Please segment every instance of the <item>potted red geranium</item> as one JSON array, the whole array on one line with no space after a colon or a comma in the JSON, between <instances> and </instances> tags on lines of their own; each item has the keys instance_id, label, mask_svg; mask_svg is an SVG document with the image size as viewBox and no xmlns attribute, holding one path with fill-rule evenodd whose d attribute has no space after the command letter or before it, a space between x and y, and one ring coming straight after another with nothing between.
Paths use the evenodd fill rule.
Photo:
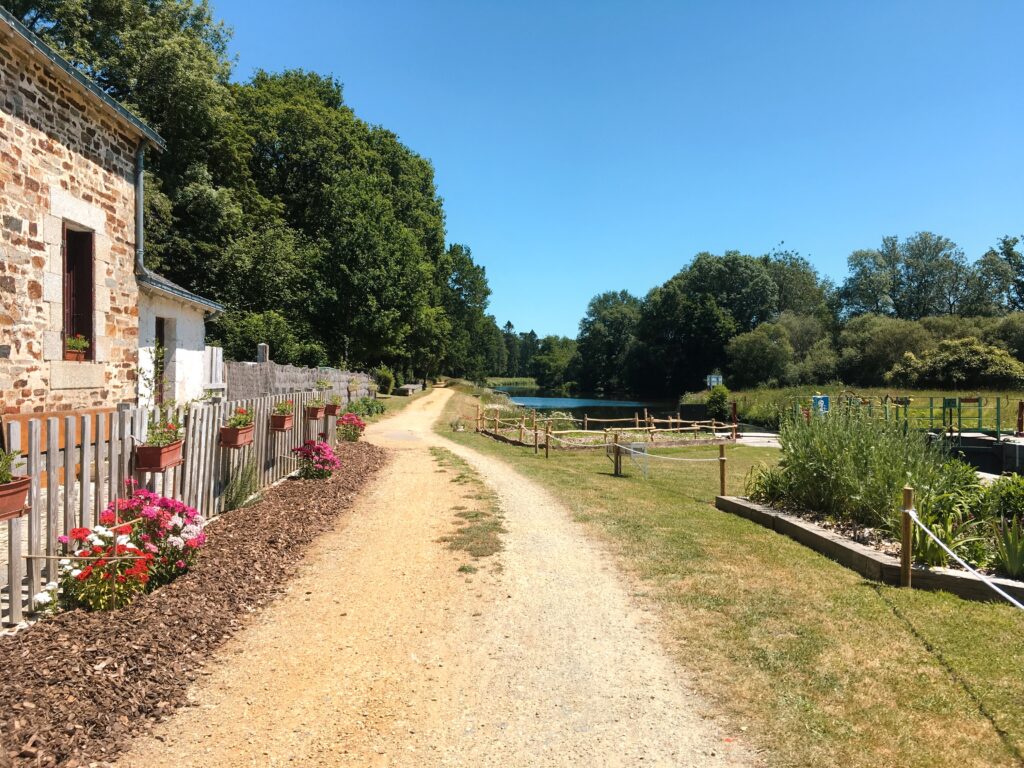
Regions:
<instances>
[{"instance_id":1,"label":"potted red geranium","mask_svg":"<svg viewBox=\"0 0 1024 768\"><path fill-rule=\"evenodd\" d=\"M280 402L276 404L270 417L272 430L281 432L288 431L292 428L293 420L293 401L289 400Z\"/></svg>"},{"instance_id":2,"label":"potted red geranium","mask_svg":"<svg viewBox=\"0 0 1024 768\"><path fill-rule=\"evenodd\" d=\"M12 471L13 464L20 453L16 451L8 452L0 449L0 521L9 520L20 516L26 507L28 492L31 478L27 476L13 476Z\"/></svg>"},{"instance_id":3,"label":"potted red geranium","mask_svg":"<svg viewBox=\"0 0 1024 768\"><path fill-rule=\"evenodd\" d=\"M86 352L90 346L89 341L81 334L76 334L65 338L65 344L64 359L67 361L84 361Z\"/></svg>"},{"instance_id":4,"label":"potted red geranium","mask_svg":"<svg viewBox=\"0 0 1024 768\"><path fill-rule=\"evenodd\" d=\"M253 442L255 426L252 413L245 408L239 407L220 429L220 438L221 446L227 448L241 448Z\"/></svg>"},{"instance_id":5,"label":"potted red geranium","mask_svg":"<svg viewBox=\"0 0 1024 768\"><path fill-rule=\"evenodd\" d=\"M307 401L305 408L306 418L309 420L317 420L323 418L325 414L325 405L323 401L317 398Z\"/></svg>"},{"instance_id":6,"label":"potted red geranium","mask_svg":"<svg viewBox=\"0 0 1024 768\"><path fill-rule=\"evenodd\" d=\"M342 400L340 396L336 395L331 397L326 406L326 415L331 416L337 416L341 414Z\"/></svg>"},{"instance_id":7,"label":"potted red geranium","mask_svg":"<svg viewBox=\"0 0 1024 768\"><path fill-rule=\"evenodd\" d=\"M182 447L183 443L181 426L172 421L161 422L151 418L148 428L146 441L135 448L135 470L140 471L161 472L172 466L182 463Z\"/></svg>"}]
</instances>

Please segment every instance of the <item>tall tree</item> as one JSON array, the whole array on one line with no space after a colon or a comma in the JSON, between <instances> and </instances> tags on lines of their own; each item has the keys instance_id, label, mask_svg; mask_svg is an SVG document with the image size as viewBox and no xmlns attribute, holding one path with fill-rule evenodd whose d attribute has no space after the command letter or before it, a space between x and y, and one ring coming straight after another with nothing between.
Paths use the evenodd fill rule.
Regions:
<instances>
[{"instance_id":1,"label":"tall tree","mask_svg":"<svg viewBox=\"0 0 1024 768\"><path fill-rule=\"evenodd\" d=\"M596 296L589 302L586 315L580 323L577 345L579 385L582 390L588 392L623 393L627 388L627 368L629 359L636 341L635 335L640 316L641 301L626 291L612 291Z\"/></svg>"}]
</instances>

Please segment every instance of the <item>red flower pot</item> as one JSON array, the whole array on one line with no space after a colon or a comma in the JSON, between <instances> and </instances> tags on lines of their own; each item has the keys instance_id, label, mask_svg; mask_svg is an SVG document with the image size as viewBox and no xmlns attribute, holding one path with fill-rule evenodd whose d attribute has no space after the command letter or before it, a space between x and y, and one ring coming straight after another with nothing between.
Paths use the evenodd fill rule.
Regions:
<instances>
[{"instance_id":1,"label":"red flower pot","mask_svg":"<svg viewBox=\"0 0 1024 768\"><path fill-rule=\"evenodd\" d=\"M222 447L229 448L241 448L252 443L254 439L255 424L244 427L220 427L220 442Z\"/></svg>"},{"instance_id":2,"label":"red flower pot","mask_svg":"<svg viewBox=\"0 0 1024 768\"><path fill-rule=\"evenodd\" d=\"M337 405L333 404L329 404L325 406L326 410L326 415L333 416L337 416L341 414L341 410L342 406L339 404Z\"/></svg>"},{"instance_id":3,"label":"red flower pot","mask_svg":"<svg viewBox=\"0 0 1024 768\"><path fill-rule=\"evenodd\" d=\"M30 477L19 477L12 480L12 482L0 485L0 521L10 520L22 515L26 505L28 492L31 479Z\"/></svg>"},{"instance_id":4,"label":"red flower pot","mask_svg":"<svg viewBox=\"0 0 1024 768\"><path fill-rule=\"evenodd\" d=\"M135 454L135 471L160 472L182 462L182 451L183 441L179 440L164 446L149 446L141 445L136 447Z\"/></svg>"},{"instance_id":5,"label":"red flower pot","mask_svg":"<svg viewBox=\"0 0 1024 768\"><path fill-rule=\"evenodd\" d=\"M324 417L325 413L325 409L324 405L319 407L305 407L306 418L309 420L318 420Z\"/></svg>"},{"instance_id":6,"label":"red flower pot","mask_svg":"<svg viewBox=\"0 0 1024 768\"><path fill-rule=\"evenodd\" d=\"M271 414L270 418L271 422L271 430L280 432L289 431L292 427L294 415L292 414Z\"/></svg>"},{"instance_id":7,"label":"red flower pot","mask_svg":"<svg viewBox=\"0 0 1024 768\"><path fill-rule=\"evenodd\" d=\"M65 349L64 354L64 361L84 361L85 357L85 351L81 350L71 350Z\"/></svg>"}]
</instances>

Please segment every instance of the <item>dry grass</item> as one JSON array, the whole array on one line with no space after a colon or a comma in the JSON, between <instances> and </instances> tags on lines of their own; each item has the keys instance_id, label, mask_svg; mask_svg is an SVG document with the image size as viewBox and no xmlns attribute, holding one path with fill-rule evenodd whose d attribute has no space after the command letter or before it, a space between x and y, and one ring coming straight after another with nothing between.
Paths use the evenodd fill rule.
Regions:
<instances>
[{"instance_id":1,"label":"dry grass","mask_svg":"<svg viewBox=\"0 0 1024 768\"><path fill-rule=\"evenodd\" d=\"M649 480L627 462L627 478L614 478L604 453L554 452L548 461L529 450L496 443L472 433L448 434L441 425L439 431L452 439L503 459L556 494L592 532L607 541L643 596L662 616L666 643L699 689L761 748L772 766L841 766L845 768L1021 766L1024 735L1024 617L1008 605L965 602L949 595L900 590L875 584L786 538L717 509L710 504L717 489L717 465L649 462ZM775 461L776 450L737 448L729 450L728 483L738 492L753 464ZM472 410L472 402L460 394L438 423L444 426L459 409ZM714 448L684 448L676 456L714 456Z\"/></svg>"}]
</instances>

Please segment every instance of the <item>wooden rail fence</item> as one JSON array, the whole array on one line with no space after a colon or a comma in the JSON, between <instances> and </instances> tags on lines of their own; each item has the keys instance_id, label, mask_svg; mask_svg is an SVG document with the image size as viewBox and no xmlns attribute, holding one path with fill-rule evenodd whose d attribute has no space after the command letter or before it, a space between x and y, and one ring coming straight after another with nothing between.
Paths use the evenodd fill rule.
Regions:
<instances>
[{"instance_id":1,"label":"wooden rail fence","mask_svg":"<svg viewBox=\"0 0 1024 768\"><path fill-rule=\"evenodd\" d=\"M93 525L108 502L131 494L126 481L133 478L139 485L197 508L209 520L224 512L227 484L250 461L254 461L258 488L263 490L295 471L299 463L290 450L323 434L334 445L336 417L330 415L314 421L305 417L305 403L331 393L307 391L217 403L194 403L187 408L165 409L130 408L106 413L74 413L42 419L19 418L4 422L5 446L23 452L14 473L31 475L27 514L0 525L0 540L6 533L6 548L0 544L0 624L18 624L33 609L32 598L49 581L58 580L58 557L64 551L57 538L75 527ZM162 473L134 472L134 445L145 437L151 415L184 424L183 463ZM239 406L254 413L254 443L240 449L221 448L218 430ZM269 417L277 403L290 400L294 403L293 426L284 433L270 430Z\"/></svg>"}]
</instances>

